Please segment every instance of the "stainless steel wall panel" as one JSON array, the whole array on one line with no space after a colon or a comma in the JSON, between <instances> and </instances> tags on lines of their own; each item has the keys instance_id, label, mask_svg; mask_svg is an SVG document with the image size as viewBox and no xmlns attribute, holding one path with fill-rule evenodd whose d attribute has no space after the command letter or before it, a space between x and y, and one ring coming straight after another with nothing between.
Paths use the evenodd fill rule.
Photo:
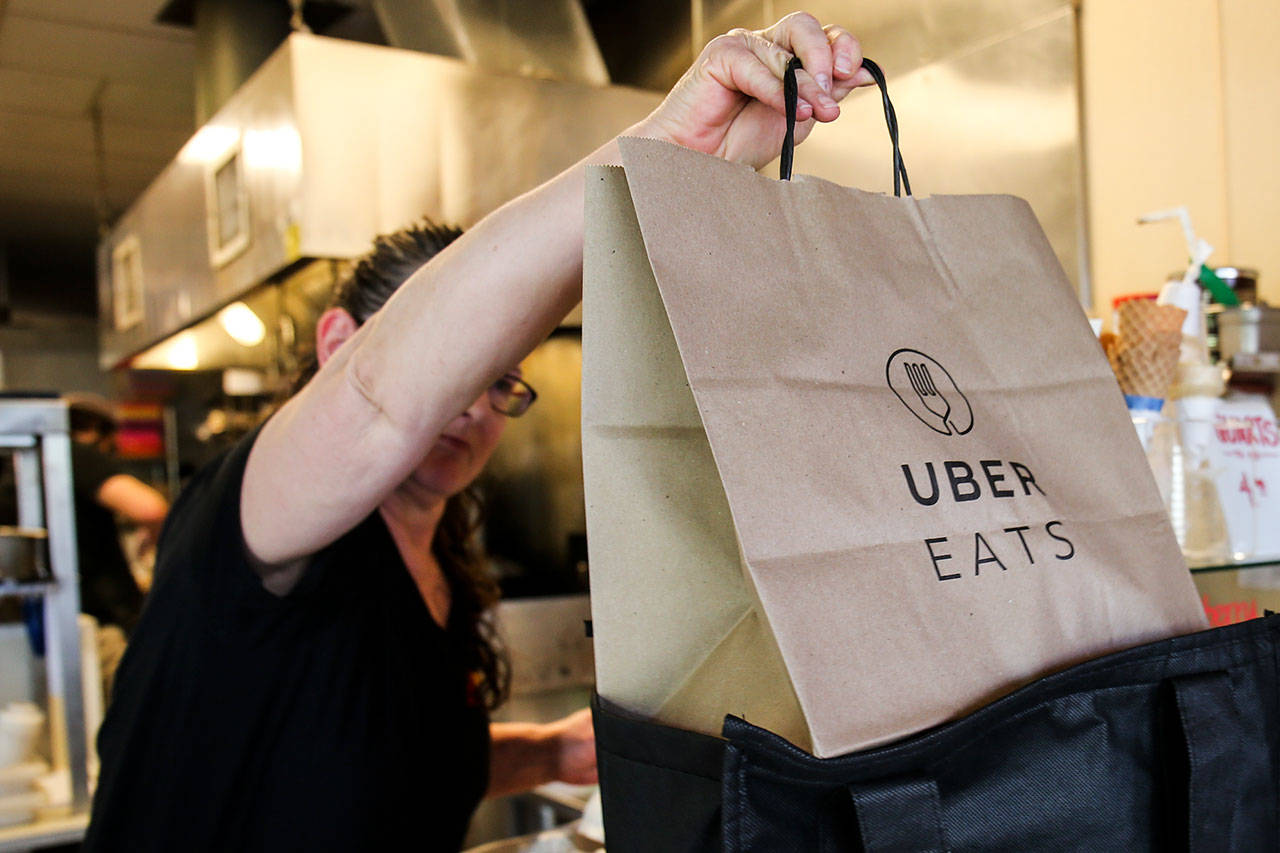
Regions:
<instances>
[{"instance_id":1,"label":"stainless steel wall panel","mask_svg":"<svg viewBox=\"0 0 1280 853\"><path fill-rule=\"evenodd\" d=\"M1063 267L1078 289L1083 278L1080 265L1083 231L1075 19L1069 7L1020 25L998 37L956 49L944 58L904 72L889 59L882 59L876 42L865 42L885 69L900 128L901 148L915 194L960 193L1009 193L1026 199L1035 211ZM892 192L891 153L880 98L873 88L851 95L838 122L819 126L797 152L795 171L872 191Z\"/></svg>"},{"instance_id":2,"label":"stainless steel wall panel","mask_svg":"<svg viewBox=\"0 0 1280 853\"><path fill-rule=\"evenodd\" d=\"M647 115L661 101L661 94L624 87L583 87L567 83L471 74L445 90L441 145L441 211L448 219L469 225L510 198L538 186Z\"/></svg>"},{"instance_id":3,"label":"stainless steel wall panel","mask_svg":"<svg viewBox=\"0 0 1280 853\"><path fill-rule=\"evenodd\" d=\"M823 22L843 25L859 38L869 54L886 68L893 68L899 74L1008 38L1011 34L1073 7L1071 0L873 0L855 3L848 0L813 0L809 2L774 0L770 4L776 18L797 11L811 12Z\"/></svg>"},{"instance_id":4,"label":"stainless steel wall panel","mask_svg":"<svg viewBox=\"0 0 1280 853\"><path fill-rule=\"evenodd\" d=\"M867 54L884 66L900 121L904 155L918 193L1012 193L1030 201L1068 275L1088 304L1087 273L1082 269L1084 234L1077 68L1078 49L1072 0L841 0L699 0L690 5L692 35L668 37L650 46L649 71L631 71L633 77L671 85L694 56L693 44L738 26L759 29L796 10L814 13L822 22L842 25L858 35ZM891 189L888 143L877 95L863 92L846 101L845 115L833 125L822 125L797 153L796 171L864 189ZM776 176L776 163L765 170Z\"/></svg>"}]
</instances>

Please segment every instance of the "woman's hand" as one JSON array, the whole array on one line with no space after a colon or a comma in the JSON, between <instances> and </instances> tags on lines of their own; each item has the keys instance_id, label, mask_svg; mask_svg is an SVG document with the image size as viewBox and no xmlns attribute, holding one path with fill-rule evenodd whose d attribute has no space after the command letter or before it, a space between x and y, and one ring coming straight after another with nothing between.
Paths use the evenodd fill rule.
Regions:
<instances>
[{"instance_id":1,"label":"woman's hand","mask_svg":"<svg viewBox=\"0 0 1280 853\"><path fill-rule=\"evenodd\" d=\"M579 785L594 784L597 780L595 742L590 709L583 709L559 720L544 724L522 723L491 723L490 728L491 739L489 788L486 796L498 796L529 790L540 785L555 781Z\"/></svg>"},{"instance_id":2,"label":"woman's hand","mask_svg":"<svg viewBox=\"0 0 1280 853\"><path fill-rule=\"evenodd\" d=\"M595 743L591 711L583 709L548 725L555 746L556 762L555 778L559 781L577 785L593 784L598 782Z\"/></svg>"},{"instance_id":3,"label":"woman's hand","mask_svg":"<svg viewBox=\"0 0 1280 853\"><path fill-rule=\"evenodd\" d=\"M779 154L785 132L785 113L782 81L787 63L795 54L805 67L796 73L799 97L795 142L803 141L816 121L832 122L840 113L838 103L856 87L874 83L868 71L861 68L861 45L848 31L833 25L823 27L811 14L795 13L762 31L735 30L712 40L654 113L636 128L637 132L759 168Z\"/></svg>"}]
</instances>

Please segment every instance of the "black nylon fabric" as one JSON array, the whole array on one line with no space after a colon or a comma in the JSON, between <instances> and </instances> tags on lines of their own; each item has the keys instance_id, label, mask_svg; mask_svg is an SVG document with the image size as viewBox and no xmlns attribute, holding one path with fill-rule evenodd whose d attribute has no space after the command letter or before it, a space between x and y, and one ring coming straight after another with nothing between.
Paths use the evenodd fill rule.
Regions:
<instances>
[{"instance_id":1,"label":"black nylon fabric","mask_svg":"<svg viewBox=\"0 0 1280 853\"><path fill-rule=\"evenodd\" d=\"M720 803L721 779L724 756L723 742L717 738L651 723L622 713L597 696L593 700L593 716L602 802L610 853L692 853L721 850Z\"/></svg>"},{"instance_id":2,"label":"black nylon fabric","mask_svg":"<svg viewBox=\"0 0 1280 853\"><path fill-rule=\"evenodd\" d=\"M628 718L597 702L596 720L607 843L611 853L634 851L983 851L1280 851L1280 695L1280 616L1272 616L1110 654L1037 681L967 717L890 745L830 759L816 759L774 735L728 716L722 740ZM713 781L716 755L722 758L719 787Z\"/></svg>"},{"instance_id":3,"label":"black nylon fabric","mask_svg":"<svg viewBox=\"0 0 1280 853\"><path fill-rule=\"evenodd\" d=\"M943 839L938 786L932 780L905 779L850 787L850 793L856 812L862 847L867 851L890 851L908 849L940 853L947 848ZM835 833L827 832L826 837L833 840Z\"/></svg>"}]
</instances>

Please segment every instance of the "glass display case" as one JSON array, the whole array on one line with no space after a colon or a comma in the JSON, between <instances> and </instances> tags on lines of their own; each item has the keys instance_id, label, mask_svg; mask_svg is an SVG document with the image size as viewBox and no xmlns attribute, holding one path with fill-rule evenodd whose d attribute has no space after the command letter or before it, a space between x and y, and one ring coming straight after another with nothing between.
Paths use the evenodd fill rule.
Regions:
<instances>
[{"instance_id":1,"label":"glass display case","mask_svg":"<svg viewBox=\"0 0 1280 853\"><path fill-rule=\"evenodd\" d=\"M1235 562L1191 567L1192 576L1211 625L1217 627L1263 616L1268 611L1280 612L1280 554L1274 557Z\"/></svg>"}]
</instances>

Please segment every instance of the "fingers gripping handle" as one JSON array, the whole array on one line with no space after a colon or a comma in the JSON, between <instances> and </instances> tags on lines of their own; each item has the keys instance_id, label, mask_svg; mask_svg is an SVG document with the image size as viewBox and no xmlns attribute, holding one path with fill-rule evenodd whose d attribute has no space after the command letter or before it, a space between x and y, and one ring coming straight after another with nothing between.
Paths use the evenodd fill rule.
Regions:
<instances>
[{"instance_id":1,"label":"fingers gripping handle","mask_svg":"<svg viewBox=\"0 0 1280 853\"><path fill-rule=\"evenodd\" d=\"M892 146L895 196L911 195L909 180L899 147L899 136L896 114L888 94L886 81L882 70L873 60L863 58L862 65L872 76L881 92L886 122ZM796 70L802 67L799 57L794 57L788 62L783 80L786 129L780 159L780 179L790 180L792 173L795 141L794 134L798 101L798 88L796 78Z\"/></svg>"},{"instance_id":2,"label":"fingers gripping handle","mask_svg":"<svg viewBox=\"0 0 1280 853\"><path fill-rule=\"evenodd\" d=\"M795 144L794 137L798 99L798 89L795 71L802 66L800 59L793 56L786 66L783 81L786 128L780 158L780 180L791 180Z\"/></svg>"}]
</instances>

